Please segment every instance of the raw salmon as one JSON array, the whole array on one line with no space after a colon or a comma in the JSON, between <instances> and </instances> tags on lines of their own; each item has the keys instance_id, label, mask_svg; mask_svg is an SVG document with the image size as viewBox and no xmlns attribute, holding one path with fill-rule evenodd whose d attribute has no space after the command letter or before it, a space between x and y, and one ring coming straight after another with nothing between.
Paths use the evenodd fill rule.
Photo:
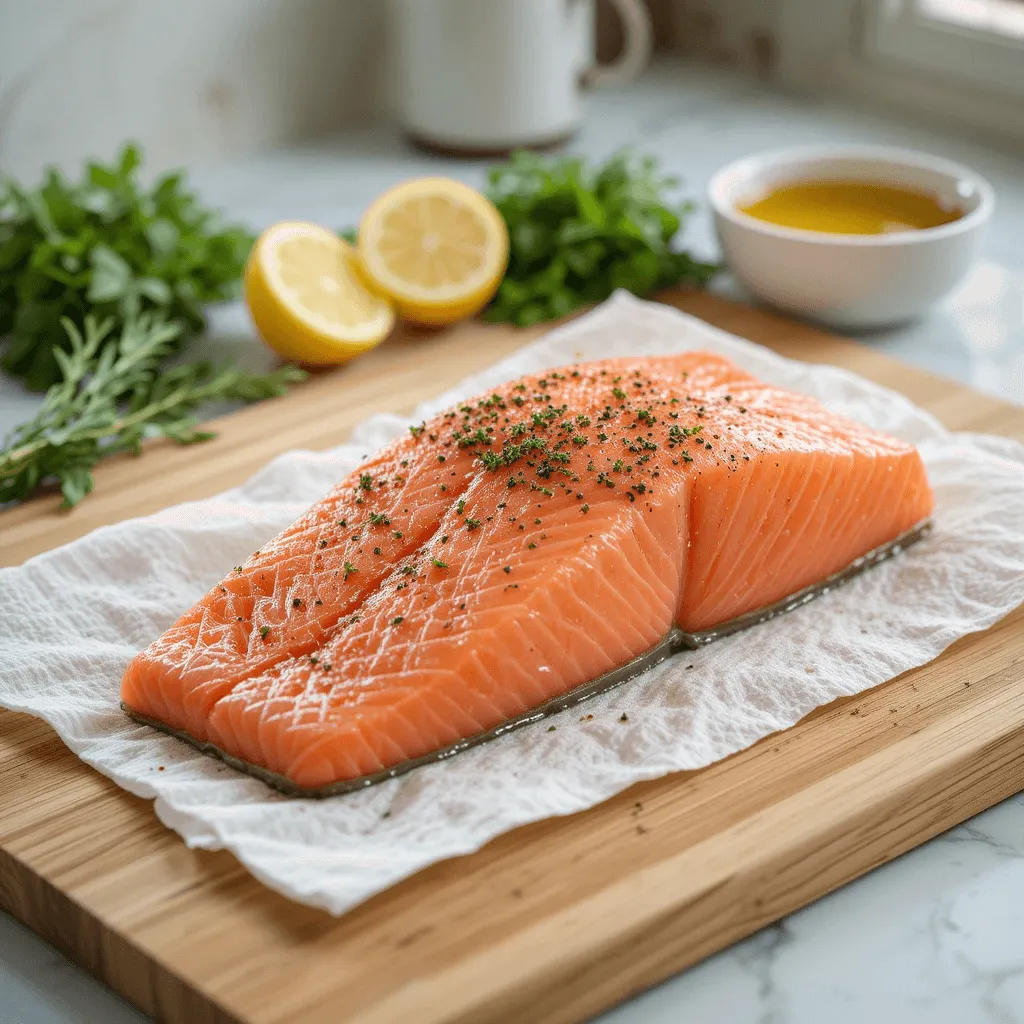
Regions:
<instances>
[{"instance_id":1,"label":"raw salmon","mask_svg":"<svg viewBox=\"0 0 1024 1024\"><path fill-rule=\"evenodd\" d=\"M383 772L482 734L643 655L675 628L697 634L773 604L830 576L928 518L934 502L920 456L912 446L830 413L814 399L762 383L713 353L691 352L671 357L620 359L563 368L507 384L421 424L361 466L299 520L231 573L127 667L121 691L127 711L303 790L316 790Z\"/></svg>"}]
</instances>

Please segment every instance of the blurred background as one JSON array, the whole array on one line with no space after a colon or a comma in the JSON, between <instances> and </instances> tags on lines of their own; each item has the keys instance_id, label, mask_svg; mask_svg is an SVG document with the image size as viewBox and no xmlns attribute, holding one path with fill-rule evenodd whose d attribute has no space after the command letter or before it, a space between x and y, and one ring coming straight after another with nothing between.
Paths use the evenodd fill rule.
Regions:
<instances>
[{"instance_id":1,"label":"blurred background","mask_svg":"<svg viewBox=\"0 0 1024 1024\"><path fill-rule=\"evenodd\" d=\"M388 30L403 5L355 0L181 0L171 3L150 0L4 0L0 5L0 167L17 176L35 176L47 162L73 169L85 157L113 153L128 136L140 140L154 169L214 160L335 134L350 125L398 112L396 33ZM656 58L722 67L803 95L844 97L943 126L1024 145L1024 5L1018 0L648 0ZM620 49L623 31L612 6L600 1L596 11L598 53L606 58ZM412 0L425 9L433 0Z\"/></svg>"},{"instance_id":2,"label":"blurred background","mask_svg":"<svg viewBox=\"0 0 1024 1024\"><path fill-rule=\"evenodd\" d=\"M1024 330L1019 232L1024 216L1020 155L1024 150L1024 2L1018 0L283 0L0 0L0 169L30 187L51 164L77 179L87 158L111 162L129 139L141 143L143 182L170 168L184 167L204 203L256 232L281 219L305 219L337 230L357 224L369 203L388 187L419 174L446 174L483 188L489 168L515 146L538 144L602 161L623 146L650 157L680 182L673 196L697 201L679 238L698 259L715 260L722 254L704 192L714 172L731 161L785 145L870 143L904 146L956 160L985 176L996 187L997 213L972 275L921 322L873 336L873 344L999 395L1024 395L1024 357L1010 340ZM266 367L243 312L218 320L207 344L214 355ZM5 396L7 429L36 406L15 388ZM752 295L726 271L710 284L714 290L749 301Z\"/></svg>"}]
</instances>

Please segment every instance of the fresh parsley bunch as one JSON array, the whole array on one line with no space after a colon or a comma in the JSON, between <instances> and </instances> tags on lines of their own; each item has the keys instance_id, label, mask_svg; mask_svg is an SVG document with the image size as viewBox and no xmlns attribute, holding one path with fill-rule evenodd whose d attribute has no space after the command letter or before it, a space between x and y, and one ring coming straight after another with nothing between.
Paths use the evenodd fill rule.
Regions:
<instances>
[{"instance_id":1,"label":"fresh parsley bunch","mask_svg":"<svg viewBox=\"0 0 1024 1024\"><path fill-rule=\"evenodd\" d=\"M185 445L213 438L213 433L199 429L193 410L214 399L260 400L283 394L289 384L305 378L304 371L287 366L265 375L248 374L231 367L216 369L206 362L163 366L180 337L181 327L149 313L127 320L117 331L111 318L102 323L87 315L82 332L68 317L61 322L68 339L66 349L57 346L54 358L62 378L49 388L37 417L17 428L0 451L0 504L29 497L38 485L53 478L59 482L66 507L74 506L93 489L92 469L101 459L122 452L140 453L144 438L163 437Z\"/></svg>"},{"instance_id":2,"label":"fresh parsley bunch","mask_svg":"<svg viewBox=\"0 0 1024 1024\"><path fill-rule=\"evenodd\" d=\"M69 335L61 325L65 317L81 329L88 314L122 325L145 311L157 312L184 327L175 343L204 326L202 305L234 296L253 237L245 228L224 224L185 187L181 173L165 175L148 190L138 183L139 150L128 144L112 166L89 162L79 183L70 183L55 169L49 169L41 186L30 190L11 180L0 180L0 340L10 338L1 364L8 373L22 378L30 389L43 391L60 381L62 372L54 350L70 351Z\"/></svg>"},{"instance_id":3,"label":"fresh parsley bunch","mask_svg":"<svg viewBox=\"0 0 1024 1024\"><path fill-rule=\"evenodd\" d=\"M607 298L617 287L643 296L668 285L684 282L703 286L719 268L671 247L691 204L671 204L667 195L679 182L659 174L656 159L623 151L597 167L578 157L547 158L528 152L516 152L508 162L489 171L486 193L506 221L510 239L509 268L484 319L526 326L558 317Z\"/></svg>"}]
</instances>

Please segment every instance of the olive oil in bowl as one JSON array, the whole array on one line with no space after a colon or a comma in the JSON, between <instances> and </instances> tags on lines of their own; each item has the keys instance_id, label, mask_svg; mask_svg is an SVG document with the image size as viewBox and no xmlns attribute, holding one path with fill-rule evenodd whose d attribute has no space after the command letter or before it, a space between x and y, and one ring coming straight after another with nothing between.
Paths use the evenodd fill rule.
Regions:
<instances>
[{"instance_id":1,"label":"olive oil in bowl","mask_svg":"<svg viewBox=\"0 0 1024 1024\"><path fill-rule=\"evenodd\" d=\"M944 206L934 195L911 188L858 180L810 180L778 185L754 201L737 205L741 212L777 226L836 234L873 235L922 230L951 223L963 217L963 210Z\"/></svg>"},{"instance_id":2,"label":"olive oil in bowl","mask_svg":"<svg viewBox=\"0 0 1024 1024\"><path fill-rule=\"evenodd\" d=\"M995 201L992 187L972 169L932 155L884 146L845 145L804 147L746 156L718 170L709 183L708 195L722 252L736 281L762 300L792 313L844 330L885 326L907 321L947 294L975 263Z\"/></svg>"}]
</instances>

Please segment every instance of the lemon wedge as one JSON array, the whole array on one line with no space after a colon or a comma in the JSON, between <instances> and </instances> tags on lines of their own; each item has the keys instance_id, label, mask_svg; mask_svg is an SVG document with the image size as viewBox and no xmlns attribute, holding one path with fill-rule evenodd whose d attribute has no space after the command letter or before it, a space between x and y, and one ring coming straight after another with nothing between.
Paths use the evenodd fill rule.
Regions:
<instances>
[{"instance_id":1,"label":"lemon wedge","mask_svg":"<svg viewBox=\"0 0 1024 1024\"><path fill-rule=\"evenodd\" d=\"M359 225L358 246L363 269L372 284L393 300L404 319L426 325L446 325L478 312L493 296L507 267L509 244L506 226L496 207L478 191L452 179L435 177L410 180L385 192L366 211Z\"/></svg>"},{"instance_id":2,"label":"lemon wedge","mask_svg":"<svg viewBox=\"0 0 1024 1024\"><path fill-rule=\"evenodd\" d=\"M334 365L343 363L377 345L394 327L395 315L391 302L370 290L358 270L358 257L354 249L327 228L308 222L282 222L268 228L255 243L244 274L245 297L254 323L266 343L284 358L308 365Z\"/></svg>"}]
</instances>

